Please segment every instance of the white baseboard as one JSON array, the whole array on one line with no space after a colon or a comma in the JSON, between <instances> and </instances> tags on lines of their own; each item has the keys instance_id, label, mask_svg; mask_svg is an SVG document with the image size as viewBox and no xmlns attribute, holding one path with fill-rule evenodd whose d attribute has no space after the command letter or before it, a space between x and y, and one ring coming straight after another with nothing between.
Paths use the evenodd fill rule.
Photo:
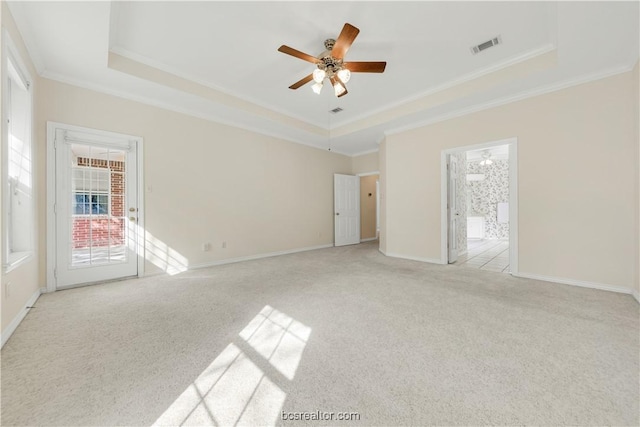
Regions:
<instances>
[{"instance_id":1,"label":"white baseboard","mask_svg":"<svg viewBox=\"0 0 640 427\"><path fill-rule=\"evenodd\" d=\"M192 270L211 267L221 265L234 263L259 259L277 256L309 251L334 247L334 244L325 244L311 247L307 247L274 252L247 256L220 260L204 263L192 265L188 267L188 270Z\"/></svg>"},{"instance_id":2,"label":"white baseboard","mask_svg":"<svg viewBox=\"0 0 640 427\"><path fill-rule=\"evenodd\" d=\"M373 237L371 238L361 239L360 242L362 243L376 240L379 238L375 237Z\"/></svg>"},{"instance_id":3,"label":"white baseboard","mask_svg":"<svg viewBox=\"0 0 640 427\"><path fill-rule=\"evenodd\" d=\"M512 274L513 276L518 277L550 282L595 289L626 294L633 294L632 290L628 288L620 286L583 281L572 279L553 277L520 272L516 274Z\"/></svg>"},{"instance_id":4,"label":"white baseboard","mask_svg":"<svg viewBox=\"0 0 640 427\"><path fill-rule=\"evenodd\" d=\"M639 294L638 290L633 290L632 293L633 297L635 298L638 303L640 303L640 292Z\"/></svg>"},{"instance_id":5,"label":"white baseboard","mask_svg":"<svg viewBox=\"0 0 640 427\"><path fill-rule=\"evenodd\" d=\"M11 336L28 313L29 309L26 308L34 305L41 294L43 290L38 289L29 299L25 304L23 308L7 327L2 331L0 348L4 346Z\"/></svg>"},{"instance_id":6,"label":"white baseboard","mask_svg":"<svg viewBox=\"0 0 640 427\"><path fill-rule=\"evenodd\" d=\"M467 250L463 250L465 251L458 252L458 256L462 256L467 254Z\"/></svg>"},{"instance_id":7,"label":"white baseboard","mask_svg":"<svg viewBox=\"0 0 640 427\"><path fill-rule=\"evenodd\" d=\"M386 256L394 258L404 259L409 260L422 262L442 265L443 264L440 259L425 258L406 255L404 255L380 251L382 253Z\"/></svg>"}]
</instances>

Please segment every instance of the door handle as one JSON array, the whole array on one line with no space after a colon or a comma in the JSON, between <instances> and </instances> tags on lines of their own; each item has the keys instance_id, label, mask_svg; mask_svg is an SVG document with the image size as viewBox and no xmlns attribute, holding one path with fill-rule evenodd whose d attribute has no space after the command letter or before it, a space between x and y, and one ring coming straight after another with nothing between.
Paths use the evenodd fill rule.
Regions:
<instances>
[{"instance_id":1,"label":"door handle","mask_svg":"<svg viewBox=\"0 0 640 427\"><path fill-rule=\"evenodd\" d=\"M133 222L135 222L137 220L136 217L131 216L130 218L129 216L129 220Z\"/></svg>"},{"instance_id":2,"label":"door handle","mask_svg":"<svg viewBox=\"0 0 640 427\"><path fill-rule=\"evenodd\" d=\"M341 214L338 212L336 212L336 216L339 216Z\"/></svg>"},{"instance_id":3,"label":"door handle","mask_svg":"<svg viewBox=\"0 0 640 427\"><path fill-rule=\"evenodd\" d=\"M130 207L129 210L131 212L135 212L137 209L133 207Z\"/></svg>"}]
</instances>

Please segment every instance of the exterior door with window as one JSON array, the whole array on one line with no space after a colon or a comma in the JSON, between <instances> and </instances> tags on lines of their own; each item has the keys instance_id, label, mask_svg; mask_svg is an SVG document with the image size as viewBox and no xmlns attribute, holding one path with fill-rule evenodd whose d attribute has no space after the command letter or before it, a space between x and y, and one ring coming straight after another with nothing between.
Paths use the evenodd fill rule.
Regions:
<instances>
[{"instance_id":1,"label":"exterior door with window","mask_svg":"<svg viewBox=\"0 0 640 427\"><path fill-rule=\"evenodd\" d=\"M113 134L88 130L84 131L61 128L55 128L56 198L55 202L56 230L56 257L54 274L57 288L138 275L138 242L137 141Z\"/></svg>"}]
</instances>

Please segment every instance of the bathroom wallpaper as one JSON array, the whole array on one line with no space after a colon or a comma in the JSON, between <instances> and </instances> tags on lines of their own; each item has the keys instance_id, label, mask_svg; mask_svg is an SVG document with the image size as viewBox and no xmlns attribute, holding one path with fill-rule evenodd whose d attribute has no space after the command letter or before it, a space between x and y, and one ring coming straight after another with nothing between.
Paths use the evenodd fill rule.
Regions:
<instances>
[{"instance_id":1,"label":"bathroom wallpaper","mask_svg":"<svg viewBox=\"0 0 640 427\"><path fill-rule=\"evenodd\" d=\"M509 164L508 160L494 160L493 164L481 166L478 161L472 162L468 162L466 173L477 174L485 174L485 179L481 181L470 181L466 182L469 196L467 203L467 215L479 214L485 217L485 238L500 239L508 239L509 235L509 223L497 223L497 204L500 202L509 202Z\"/></svg>"}]
</instances>

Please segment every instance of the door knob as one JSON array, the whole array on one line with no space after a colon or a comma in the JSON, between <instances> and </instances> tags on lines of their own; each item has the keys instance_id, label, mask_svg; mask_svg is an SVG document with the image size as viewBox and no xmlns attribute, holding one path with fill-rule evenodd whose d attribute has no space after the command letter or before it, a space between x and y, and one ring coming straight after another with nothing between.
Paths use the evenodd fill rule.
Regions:
<instances>
[{"instance_id":1,"label":"door knob","mask_svg":"<svg viewBox=\"0 0 640 427\"><path fill-rule=\"evenodd\" d=\"M338 211L336 214L337 216L340 215Z\"/></svg>"},{"instance_id":2,"label":"door knob","mask_svg":"<svg viewBox=\"0 0 640 427\"><path fill-rule=\"evenodd\" d=\"M136 208L132 207L130 207L129 210L131 212L135 212L136 210Z\"/></svg>"},{"instance_id":3,"label":"door knob","mask_svg":"<svg viewBox=\"0 0 640 427\"><path fill-rule=\"evenodd\" d=\"M130 218L129 216L129 220L133 222L137 221L136 220L136 217L131 216Z\"/></svg>"}]
</instances>

